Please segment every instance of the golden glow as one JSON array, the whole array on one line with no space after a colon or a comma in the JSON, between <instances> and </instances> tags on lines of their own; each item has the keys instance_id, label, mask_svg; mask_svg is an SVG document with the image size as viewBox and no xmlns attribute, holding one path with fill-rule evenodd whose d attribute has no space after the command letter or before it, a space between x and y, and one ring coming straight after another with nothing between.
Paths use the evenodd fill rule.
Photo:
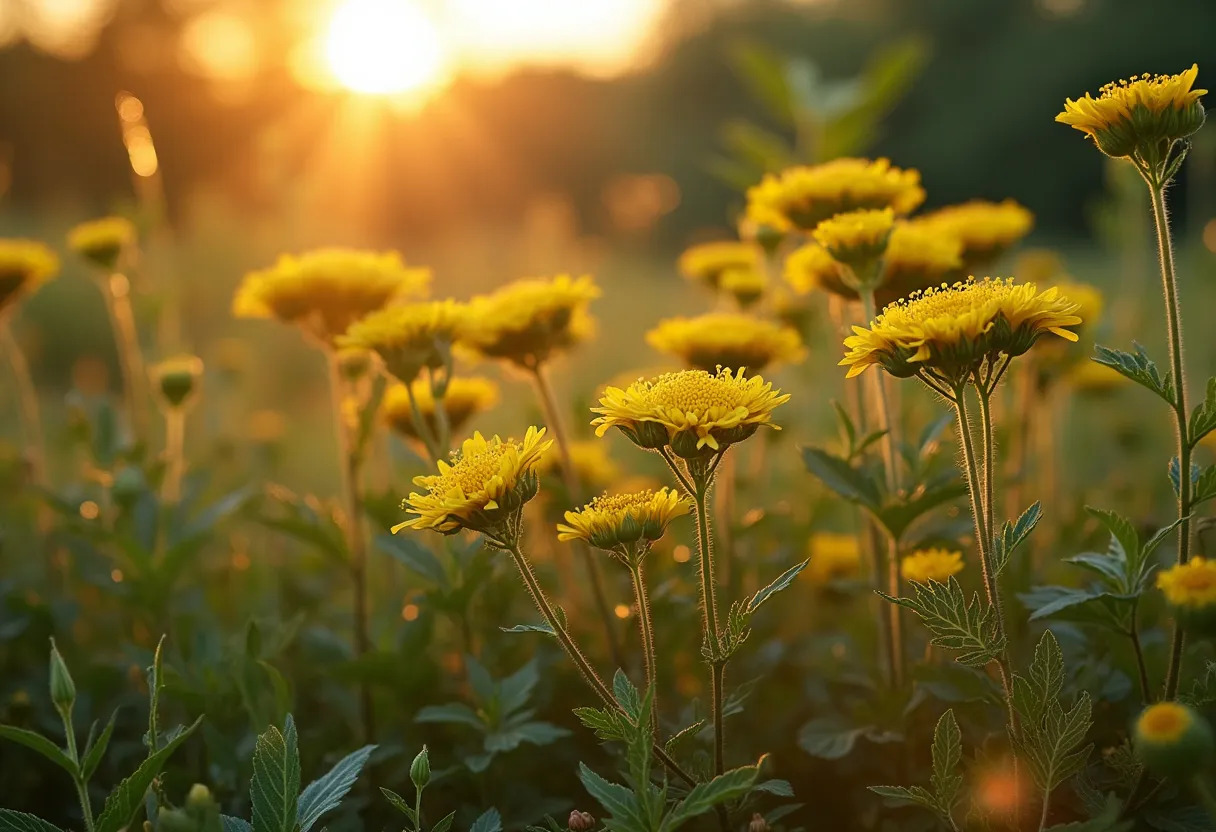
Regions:
<instances>
[{"instance_id":1,"label":"golden glow","mask_svg":"<svg viewBox=\"0 0 1216 832\"><path fill-rule=\"evenodd\" d=\"M444 75L445 55L438 31L428 17L408 0L348 0L336 9L329 23L324 48L329 68L341 85L352 91L372 95L395 95L420 91L438 84Z\"/></svg>"},{"instance_id":2,"label":"golden glow","mask_svg":"<svg viewBox=\"0 0 1216 832\"><path fill-rule=\"evenodd\" d=\"M227 11L217 9L205 12L194 18L183 29L180 46L181 51L180 60L186 69L196 74L219 81L241 81L249 79L256 71L258 62L257 45L252 29L246 19Z\"/></svg>"}]
</instances>

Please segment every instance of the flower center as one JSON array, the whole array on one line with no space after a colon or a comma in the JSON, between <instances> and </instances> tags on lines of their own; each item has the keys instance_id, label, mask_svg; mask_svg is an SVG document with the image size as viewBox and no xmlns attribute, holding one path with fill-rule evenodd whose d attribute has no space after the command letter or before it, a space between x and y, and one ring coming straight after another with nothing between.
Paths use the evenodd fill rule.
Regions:
<instances>
[{"instance_id":1,"label":"flower center","mask_svg":"<svg viewBox=\"0 0 1216 832\"><path fill-rule=\"evenodd\" d=\"M1166 702L1152 706L1144 713L1140 720L1140 727L1142 735L1151 740L1160 741L1173 741L1181 737L1190 724L1190 716L1185 708L1174 703Z\"/></svg>"},{"instance_id":2,"label":"flower center","mask_svg":"<svg viewBox=\"0 0 1216 832\"><path fill-rule=\"evenodd\" d=\"M648 392L648 399L654 404L688 413L704 414L715 408L730 412L741 405L738 386L729 374L714 375L694 370L678 373L670 373L659 377L651 386Z\"/></svg>"},{"instance_id":3,"label":"flower center","mask_svg":"<svg viewBox=\"0 0 1216 832\"><path fill-rule=\"evenodd\" d=\"M460 457L445 474L438 478L429 488L431 494L442 497L457 487L465 494L473 493L484 490L487 482L499 473L501 461L509 448L518 447L510 443L490 444L484 451Z\"/></svg>"},{"instance_id":4,"label":"flower center","mask_svg":"<svg viewBox=\"0 0 1216 832\"><path fill-rule=\"evenodd\" d=\"M999 300L1008 295L1013 285L1013 279L995 280L986 277L984 280L960 282L948 287L930 288L920 292L914 292L909 299L898 302L887 310L899 309L908 319L922 323L933 318L954 318L973 311L992 301ZM885 314L879 316L880 324Z\"/></svg>"}]
</instances>

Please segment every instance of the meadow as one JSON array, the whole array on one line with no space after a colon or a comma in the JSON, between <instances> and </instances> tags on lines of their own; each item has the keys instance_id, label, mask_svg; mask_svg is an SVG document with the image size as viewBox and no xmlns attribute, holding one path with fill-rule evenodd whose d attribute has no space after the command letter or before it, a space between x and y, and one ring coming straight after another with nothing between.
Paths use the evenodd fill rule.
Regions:
<instances>
[{"instance_id":1,"label":"meadow","mask_svg":"<svg viewBox=\"0 0 1216 832\"><path fill-rule=\"evenodd\" d=\"M1105 156L1113 185L1102 215L1108 246L1050 250L1026 244L1036 218L1012 199L923 208L934 183L898 161L831 154L775 167L740 189L736 236L692 244L672 263L563 233L561 212L540 212L527 235L416 249L292 248L219 217L175 239L153 213L48 220L27 238L0 238L0 351L5 354L0 573L0 832L160 830L167 832L300 832L355 829L670 832L677 830L1208 830L1216 825L1211 712L1216 700L1216 563L1208 561L1216 485L1216 349L1203 314L1215 301L1211 245L1171 234L1167 212L1189 151L1203 141L1202 92L1194 70L1128 80L1063 103L1058 127ZM455 298L446 289L463 270L501 274ZM67 331L101 346L63 369ZM525 277L538 250L570 270Z\"/></svg>"}]
</instances>

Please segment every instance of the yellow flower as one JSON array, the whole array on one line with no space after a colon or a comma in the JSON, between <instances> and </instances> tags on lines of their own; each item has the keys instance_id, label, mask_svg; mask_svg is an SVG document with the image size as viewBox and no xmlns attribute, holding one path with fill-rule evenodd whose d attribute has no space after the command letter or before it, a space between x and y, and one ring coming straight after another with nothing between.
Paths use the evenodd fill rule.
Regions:
<instances>
[{"instance_id":1,"label":"yellow flower","mask_svg":"<svg viewBox=\"0 0 1216 832\"><path fill-rule=\"evenodd\" d=\"M944 584L949 578L962 570L964 566L961 552L932 548L916 551L902 558L900 566L900 574L905 580L923 584L932 581Z\"/></svg>"},{"instance_id":2,"label":"yellow flower","mask_svg":"<svg viewBox=\"0 0 1216 832\"><path fill-rule=\"evenodd\" d=\"M136 231L134 225L124 217L111 216L82 223L74 227L68 234L68 244L71 249L101 269L109 271L115 269L122 258L123 253L136 241Z\"/></svg>"},{"instance_id":3,"label":"yellow flower","mask_svg":"<svg viewBox=\"0 0 1216 832\"><path fill-rule=\"evenodd\" d=\"M883 257L883 274L878 293L878 302L885 305L918 290L922 290L961 274L963 244L957 237L915 220L896 224Z\"/></svg>"},{"instance_id":4,"label":"yellow flower","mask_svg":"<svg viewBox=\"0 0 1216 832\"><path fill-rule=\"evenodd\" d=\"M877 275L867 274L885 250L895 225L895 212L889 208L859 210L838 214L819 223L813 231L813 237L836 260L847 265L856 273L854 282L869 283L877 279Z\"/></svg>"},{"instance_id":5,"label":"yellow flower","mask_svg":"<svg viewBox=\"0 0 1216 832\"><path fill-rule=\"evenodd\" d=\"M450 432L459 432L473 415L491 409L499 400L499 391L497 385L487 378L456 376L449 380L442 401ZM382 407L383 417L390 427L404 437L418 440L410 400L410 393L404 384L397 383L389 386L385 391ZM415 401L424 423L434 436L437 428L435 400L429 383L422 379L416 379L411 385Z\"/></svg>"},{"instance_id":6,"label":"yellow flower","mask_svg":"<svg viewBox=\"0 0 1216 832\"><path fill-rule=\"evenodd\" d=\"M622 469L609 455L607 442L595 440L578 440L569 443L568 448L571 464L580 483L592 490L602 490L610 488L622 478ZM537 470L542 474L560 474L560 459L557 454L547 456Z\"/></svg>"},{"instance_id":7,"label":"yellow flower","mask_svg":"<svg viewBox=\"0 0 1216 832\"><path fill-rule=\"evenodd\" d=\"M1216 605L1216 562L1208 560L1200 556L1190 558L1186 564L1180 564L1159 573L1157 577L1157 585L1171 606L1183 608L1203 608Z\"/></svg>"},{"instance_id":8,"label":"yellow flower","mask_svg":"<svg viewBox=\"0 0 1216 832\"><path fill-rule=\"evenodd\" d=\"M732 296L741 308L748 308L763 296L768 282L767 275L762 269L754 268L734 268L726 270L721 274L719 288L724 292Z\"/></svg>"},{"instance_id":9,"label":"yellow flower","mask_svg":"<svg viewBox=\"0 0 1216 832\"><path fill-rule=\"evenodd\" d=\"M1144 75L1106 84L1095 99L1088 93L1078 100L1066 99L1065 109L1054 119L1086 133L1105 154L1119 158L1137 153L1150 161L1165 161L1151 158L1159 152L1154 146L1159 142L1172 142L1189 136L1201 127L1205 118L1204 108L1198 99L1208 90L1192 89L1198 74L1197 64L1177 75Z\"/></svg>"},{"instance_id":10,"label":"yellow flower","mask_svg":"<svg viewBox=\"0 0 1216 832\"><path fill-rule=\"evenodd\" d=\"M537 492L536 466L553 441L544 439L546 429L530 426L522 443L501 439L496 435L487 440L478 432L464 441L450 463L440 460L437 475L418 476L413 482L426 492L412 492L402 505L405 510L417 516L392 528L395 534L400 528L431 529L448 534L464 528L495 534L508 533L508 525L517 525L519 511Z\"/></svg>"},{"instance_id":11,"label":"yellow flower","mask_svg":"<svg viewBox=\"0 0 1216 832\"><path fill-rule=\"evenodd\" d=\"M592 423L599 437L615 425L640 447L655 449L669 446L680 457L698 456L706 449L720 451L751 436L762 425L770 425L773 410L790 399L759 376L745 377L743 370L722 369L716 373L692 370L664 374L648 380L638 380L625 389L608 387L593 412L599 415Z\"/></svg>"},{"instance_id":12,"label":"yellow flower","mask_svg":"<svg viewBox=\"0 0 1216 832\"><path fill-rule=\"evenodd\" d=\"M535 369L554 353L563 351L591 337L594 331L593 321L588 310L591 301L600 296L600 291L590 276L572 278L568 274L550 278L524 279L508 284L492 294L475 297L470 304L470 326L464 338L467 344L486 356L508 360L528 369Z\"/></svg>"},{"instance_id":13,"label":"yellow flower","mask_svg":"<svg viewBox=\"0 0 1216 832\"><path fill-rule=\"evenodd\" d=\"M662 488L657 491L647 490L631 493L599 496L578 510L565 512L565 523L557 525L558 539L562 541L583 540L600 549L626 554L637 555L628 551L631 546L643 540L648 544L662 537L673 518L690 513L691 501L670 488Z\"/></svg>"},{"instance_id":14,"label":"yellow flower","mask_svg":"<svg viewBox=\"0 0 1216 832\"><path fill-rule=\"evenodd\" d=\"M789 168L776 175L770 174L747 192L747 219L781 232L797 229L810 232L822 221L837 214L860 209L891 208L896 215L905 216L917 208L925 198L918 171L894 168L887 159L870 160L851 158L842 158L811 167L801 166Z\"/></svg>"},{"instance_id":15,"label":"yellow flower","mask_svg":"<svg viewBox=\"0 0 1216 832\"><path fill-rule=\"evenodd\" d=\"M468 307L451 300L445 300L389 307L377 310L357 321L336 341L340 347L373 351L381 357L388 372L404 383L411 383L424 368L438 369L450 362L452 346L464 332L468 318Z\"/></svg>"},{"instance_id":16,"label":"yellow flower","mask_svg":"<svg viewBox=\"0 0 1216 832\"><path fill-rule=\"evenodd\" d=\"M274 318L298 325L308 334L330 347L356 321L392 303L424 296L431 274L427 269L407 268L397 252L380 253L336 248L314 250L300 255L281 255L274 266L247 274L234 297L233 312L239 318Z\"/></svg>"},{"instance_id":17,"label":"yellow flower","mask_svg":"<svg viewBox=\"0 0 1216 832\"><path fill-rule=\"evenodd\" d=\"M1134 742L1137 755L1150 772L1158 776L1176 778L1193 777L1209 765L1216 750L1211 725L1188 705L1172 701L1164 701L1148 706L1136 721L1134 729Z\"/></svg>"},{"instance_id":18,"label":"yellow flower","mask_svg":"<svg viewBox=\"0 0 1216 832\"><path fill-rule=\"evenodd\" d=\"M857 535L826 532L812 534L809 541L809 563L805 571L808 578L814 585L823 586L839 580L857 577L861 571L861 552Z\"/></svg>"},{"instance_id":19,"label":"yellow flower","mask_svg":"<svg viewBox=\"0 0 1216 832\"><path fill-rule=\"evenodd\" d=\"M681 255L678 262L679 271L688 279L703 282L712 287L717 288L725 271L738 269L753 271L761 271L763 264L763 252L755 244L738 241L714 241L695 245L686 249Z\"/></svg>"},{"instance_id":20,"label":"yellow flower","mask_svg":"<svg viewBox=\"0 0 1216 832\"><path fill-rule=\"evenodd\" d=\"M955 237L963 246L962 256L965 268L969 270L989 263L1029 233L1034 223L1034 216L1030 211L1012 199L997 203L981 200L974 200L961 204L942 208L919 217L916 221L940 233Z\"/></svg>"},{"instance_id":21,"label":"yellow flower","mask_svg":"<svg viewBox=\"0 0 1216 832\"><path fill-rule=\"evenodd\" d=\"M1104 307L1104 298L1100 290L1093 286L1088 284L1064 280L1057 283L1057 287L1061 294L1077 305L1076 313L1082 320L1081 328L1092 329L1101 318Z\"/></svg>"},{"instance_id":22,"label":"yellow flower","mask_svg":"<svg viewBox=\"0 0 1216 832\"><path fill-rule=\"evenodd\" d=\"M844 268L825 248L817 243L811 242L801 246L789 254L785 261L783 274L786 281L794 290L801 294L806 294L818 289L854 299L858 297L857 292L846 284L843 274Z\"/></svg>"},{"instance_id":23,"label":"yellow flower","mask_svg":"<svg viewBox=\"0 0 1216 832\"><path fill-rule=\"evenodd\" d=\"M183 406L197 390L204 368L202 360L194 355L180 355L163 360L152 367L151 373L165 405L171 408L177 408Z\"/></svg>"},{"instance_id":24,"label":"yellow flower","mask_svg":"<svg viewBox=\"0 0 1216 832\"><path fill-rule=\"evenodd\" d=\"M27 296L56 274L59 268L59 260L52 250L40 242L22 239L0 239L0 316L13 308L22 297Z\"/></svg>"},{"instance_id":25,"label":"yellow flower","mask_svg":"<svg viewBox=\"0 0 1216 832\"><path fill-rule=\"evenodd\" d=\"M710 372L722 367L745 369L749 373L761 372L771 364L800 361L806 355L800 337L796 331L777 323L738 313L711 313L692 318L673 318L663 320L646 335L647 342L657 350L677 356L688 366Z\"/></svg>"},{"instance_id":26,"label":"yellow flower","mask_svg":"<svg viewBox=\"0 0 1216 832\"><path fill-rule=\"evenodd\" d=\"M844 341L848 351L839 365L849 367L850 378L877 364L895 377L911 377L923 369L937 370L954 383L962 384L986 360L993 360L1001 354L1015 356L1025 353L1044 333L1053 333L1074 342L1078 336L1069 328L1081 323L1075 305L1053 288L1040 293L1034 284L1017 284L1011 279L983 278L915 293L908 300L887 306L868 329L854 325L852 335Z\"/></svg>"}]
</instances>

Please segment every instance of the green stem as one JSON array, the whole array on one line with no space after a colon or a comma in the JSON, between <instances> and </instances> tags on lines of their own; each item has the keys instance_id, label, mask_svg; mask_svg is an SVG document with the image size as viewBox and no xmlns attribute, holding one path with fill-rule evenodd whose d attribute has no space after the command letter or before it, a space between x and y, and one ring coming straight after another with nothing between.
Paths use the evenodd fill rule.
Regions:
<instances>
[{"instance_id":1,"label":"green stem","mask_svg":"<svg viewBox=\"0 0 1216 832\"><path fill-rule=\"evenodd\" d=\"M37 392L24 353L15 337L7 320L0 319L0 343L9 358L21 410L22 423L25 433L34 482L42 486L47 484L45 445L41 422Z\"/></svg>"},{"instance_id":2,"label":"green stem","mask_svg":"<svg viewBox=\"0 0 1216 832\"><path fill-rule=\"evenodd\" d=\"M725 660L720 657L720 650L716 595L716 583L713 560L713 548L709 525L707 496L712 480L709 475L694 477L695 490L693 494L698 526L699 576L701 588L704 636L708 649L711 667L711 712L714 734L714 769L716 776L724 773L723 684Z\"/></svg>"},{"instance_id":3,"label":"green stem","mask_svg":"<svg viewBox=\"0 0 1216 832\"><path fill-rule=\"evenodd\" d=\"M413 390L412 384L406 384L405 387L411 411L411 417L417 436L423 443L428 455L433 463L437 463L440 459L444 459L417 402L417 398ZM435 401L436 415L442 408L441 402Z\"/></svg>"},{"instance_id":4,"label":"green stem","mask_svg":"<svg viewBox=\"0 0 1216 832\"><path fill-rule=\"evenodd\" d=\"M608 708L617 711L622 710L612 692L599 677L552 608L527 559L523 554L517 542L509 544L495 541L498 545L510 554L536 607L553 631L556 638L586 682ZM697 782L679 766L663 749L656 745L653 749L654 756L675 775L691 787Z\"/></svg>"},{"instance_id":5,"label":"green stem","mask_svg":"<svg viewBox=\"0 0 1216 832\"><path fill-rule=\"evenodd\" d=\"M640 634L644 655L647 687L651 690L652 700L652 723L656 739L659 739L659 711L657 683L658 671L656 658L653 628L648 598L644 581L643 568L640 558L636 562L630 564L630 569L638 615Z\"/></svg>"},{"instance_id":6,"label":"green stem","mask_svg":"<svg viewBox=\"0 0 1216 832\"><path fill-rule=\"evenodd\" d=\"M1148 675L1144 653L1138 631L1138 602L1133 602L1128 635L1132 645L1137 665L1139 685L1143 705L1148 706L1152 700L1151 686Z\"/></svg>"},{"instance_id":7,"label":"green stem","mask_svg":"<svg viewBox=\"0 0 1216 832\"><path fill-rule=\"evenodd\" d=\"M181 493L181 485L184 473L184 464L185 411L181 407L169 405L165 408L166 439L165 456L167 465L163 489L163 498L166 503L175 503L179 501Z\"/></svg>"},{"instance_id":8,"label":"green stem","mask_svg":"<svg viewBox=\"0 0 1216 832\"><path fill-rule=\"evenodd\" d=\"M1157 235L1159 257L1166 311L1171 371L1175 389L1174 410L1179 468L1179 485L1177 502L1179 522L1177 552L1177 564L1186 564L1190 553L1192 484L1190 475L1191 463L1191 446L1188 433L1187 382L1183 360L1183 340L1178 289L1173 260L1172 245L1164 199L1165 182L1154 176L1146 177L1151 194L1153 214ZM1169 700L1176 698L1181 671L1184 637L1183 629L1175 623L1163 698Z\"/></svg>"},{"instance_id":9,"label":"green stem","mask_svg":"<svg viewBox=\"0 0 1216 832\"><path fill-rule=\"evenodd\" d=\"M441 380L433 368L427 367L428 378L435 407L436 436L435 440L440 452L446 456L451 448L451 427L446 405L446 397L448 382L451 376L450 361Z\"/></svg>"},{"instance_id":10,"label":"green stem","mask_svg":"<svg viewBox=\"0 0 1216 832\"><path fill-rule=\"evenodd\" d=\"M124 380L124 393L132 429L137 438L144 439L147 435L147 417L146 404L148 399L146 370L130 297L130 282L126 276L120 273L116 273L103 280L102 289L110 315Z\"/></svg>"},{"instance_id":11,"label":"green stem","mask_svg":"<svg viewBox=\"0 0 1216 832\"><path fill-rule=\"evenodd\" d=\"M993 554L995 524L994 517L994 431L991 410L991 389L976 389L980 409L981 435L983 439L982 485L983 534L988 545L989 557ZM998 608L999 606L999 587L996 591Z\"/></svg>"},{"instance_id":12,"label":"green stem","mask_svg":"<svg viewBox=\"0 0 1216 832\"><path fill-rule=\"evenodd\" d=\"M61 719L64 727L67 744L68 755L76 765L76 770L72 775L76 791L81 808L87 832L93 832L95 823L86 784L80 773L77 743L70 713L65 710L60 710Z\"/></svg>"}]
</instances>

